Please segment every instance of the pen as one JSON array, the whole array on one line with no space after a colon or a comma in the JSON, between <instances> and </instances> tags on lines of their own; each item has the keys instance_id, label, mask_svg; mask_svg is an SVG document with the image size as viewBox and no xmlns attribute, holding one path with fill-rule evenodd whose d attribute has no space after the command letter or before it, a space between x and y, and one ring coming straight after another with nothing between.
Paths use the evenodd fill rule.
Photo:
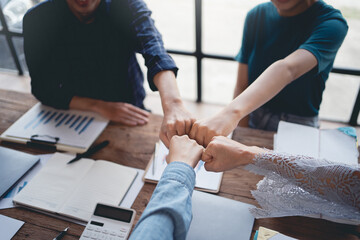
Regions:
<instances>
[{"instance_id":1,"label":"pen","mask_svg":"<svg viewBox=\"0 0 360 240\"><path fill-rule=\"evenodd\" d=\"M103 148L109 144L109 142L110 141L106 140L102 142L101 143L90 148L85 152L81 154L77 154L76 157L69 161L67 164L70 164L82 158L87 157Z\"/></svg>"},{"instance_id":2,"label":"pen","mask_svg":"<svg viewBox=\"0 0 360 240\"><path fill-rule=\"evenodd\" d=\"M155 147L153 161L152 170L152 174L154 177L155 171L155 163L156 159L157 145L159 143L155 143Z\"/></svg>"},{"instance_id":3,"label":"pen","mask_svg":"<svg viewBox=\"0 0 360 240\"><path fill-rule=\"evenodd\" d=\"M67 232L67 230L70 228L68 227L66 228L61 232L60 231L59 235L58 235L52 240L58 240L62 239Z\"/></svg>"}]
</instances>

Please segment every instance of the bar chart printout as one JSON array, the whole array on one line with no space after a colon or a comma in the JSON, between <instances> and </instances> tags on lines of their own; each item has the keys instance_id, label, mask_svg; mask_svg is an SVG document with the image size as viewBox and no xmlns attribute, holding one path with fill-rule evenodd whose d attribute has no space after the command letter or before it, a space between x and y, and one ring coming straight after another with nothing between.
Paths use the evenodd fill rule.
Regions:
<instances>
[{"instance_id":1,"label":"bar chart printout","mask_svg":"<svg viewBox=\"0 0 360 240\"><path fill-rule=\"evenodd\" d=\"M60 110L38 103L27 112L2 134L1 139L10 140L9 138L16 138L29 140L35 137L44 140L58 139L56 143L70 146L87 149L100 134L108 124L108 120L95 113L76 110Z\"/></svg>"}]
</instances>

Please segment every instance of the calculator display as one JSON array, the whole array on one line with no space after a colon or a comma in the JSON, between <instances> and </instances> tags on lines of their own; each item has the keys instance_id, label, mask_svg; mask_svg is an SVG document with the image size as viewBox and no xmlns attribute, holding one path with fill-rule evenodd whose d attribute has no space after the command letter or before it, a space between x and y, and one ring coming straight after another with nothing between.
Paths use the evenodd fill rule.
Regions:
<instances>
[{"instance_id":1,"label":"calculator display","mask_svg":"<svg viewBox=\"0 0 360 240\"><path fill-rule=\"evenodd\" d=\"M106 218L108 218L116 220L125 222L130 223L133 213L134 212L129 210L113 207L100 204L97 204L97 206L94 212L94 215Z\"/></svg>"}]
</instances>

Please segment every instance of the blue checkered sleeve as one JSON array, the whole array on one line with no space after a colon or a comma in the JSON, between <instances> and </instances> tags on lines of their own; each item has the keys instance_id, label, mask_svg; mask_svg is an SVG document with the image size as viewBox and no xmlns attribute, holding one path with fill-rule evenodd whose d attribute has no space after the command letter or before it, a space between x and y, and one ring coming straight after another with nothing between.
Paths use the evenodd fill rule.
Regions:
<instances>
[{"instance_id":1,"label":"blue checkered sleeve","mask_svg":"<svg viewBox=\"0 0 360 240\"><path fill-rule=\"evenodd\" d=\"M131 25L137 42L135 51L143 55L145 60L145 64L148 69L147 76L150 87L155 92L157 89L153 81L154 76L159 72L165 70L172 70L176 76L178 69L174 61L165 50L161 35L155 26L154 21L151 17L151 12L143 1L144 0L128 0L129 7L131 14Z\"/></svg>"}]
</instances>

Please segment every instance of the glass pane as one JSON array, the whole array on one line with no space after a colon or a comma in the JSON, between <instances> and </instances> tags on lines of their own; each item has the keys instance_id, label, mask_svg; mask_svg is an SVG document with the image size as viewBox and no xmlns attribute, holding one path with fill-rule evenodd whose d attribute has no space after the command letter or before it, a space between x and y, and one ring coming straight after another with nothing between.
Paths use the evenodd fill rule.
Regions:
<instances>
[{"instance_id":1,"label":"glass pane","mask_svg":"<svg viewBox=\"0 0 360 240\"><path fill-rule=\"evenodd\" d=\"M203 0L203 51L207 53L224 55L235 56L240 49L242 36L243 26L247 12L259 3L265 2L265 0L254 0L250 1L242 0Z\"/></svg>"},{"instance_id":2,"label":"glass pane","mask_svg":"<svg viewBox=\"0 0 360 240\"><path fill-rule=\"evenodd\" d=\"M180 93L181 97L184 99L192 101L196 101L196 59L193 57L177 55L173 54L175 55L171 55L179 69L178 74L176 80ZM142 71L143 71L145 78L147 73L147 69L145 66L144 58L138 53L136 56ZM143 84L146 92L151 94L152 92L146 79Z\"/></svg>"},{"instance_id":3,"label":"glass pane","mask_svg":"<svg viewBox=\"0 0 360 240\"><path fill-rule=\"evenodd\" d=\"M40 0L11 0L7 2L7 4L3 7L3 11L9 30L18 32L22 32L22 21L23 17L28 9L32 7L36 4L40 2Z\"/></svg>"},{"instance_id":4,"label":"glass pane","mask_svg":"<svg viewBox=\"0 0 360 240\"><path fill-rule=\"evenodd\" d=\"M323 96L323 100L321 105L319 114L320 118L325 119L331 120L349 122L350 118L355 101L358 93L360 82L360 77L332 73L327 81L326 86Z\"/></svg>"},{"instance_id":5,"label":"glass pane","mask_svg":"<svg viewBox=\"0 0 360 240\"><path fill-rule=\"evenodd\" d=\"M360 1L356 0L344 0L340 1L334 0L328 0L325 2L340 10L345 18L349 27L347 35L336 57L334 67L342 67L360 69L360 58L358 57L360 54L360 49L359 45L360 39Z\"/></svg>"},{"instance_id":6,"label":"glass pane","mask_svg":"<svg viewBox=\"0 0 360 240\"><path fill-rule=\"evenodd\" d=\"M13 58L9 49L8 44L4 35L0 35L0 68L17 70Z\"/></svg>"},{"instance_id":7,"label":"glass pane","mask_svg":"<svg viewBox=\"0 0 360 240\"><path fill-rule=\"evenodd\" d=\"M13 42L18 56L19 60L24 72L28 72L28 69L26 64L24 51L23 42L23 38L21 37L13 37Z\"/></svg>"},{"instance_id":8,"label":"glass pane","mask_svg":"<svg viewBox=\"0 0 360 240\"><path fill-rule=\"evenodd\" d=\"M2 8L11 0L0 0L0 5Z\"/></svg>"},{"instance_id":9,"label":"glass pane","mask_svg":"<svg viewBox=\"0 0 360 240\"><path fill-rule=\"evenodd\" d=\"M195 47L195 12L194 8L195 0L144 0L153 13L152 17L155 21L156 26L162 34L166 49L169 49L190 51L194 51Z\"/></svg>"},{"instance_id":10,"label":"glass pane","mask_svg":"<svg viewBox=\"0 0 360 240\"><path fill-rule=\"evenodd\" d=\"M204 59L203 62L203 101L207 103L228 104L233 98L233 93L236 81L238 63L231 61L212 60L208 59Z\"/></svg>"},{"instance_id":11,"label":"glass pane","mask_svg":"<svg viewBox=\"0 0 360 240\"><path fill-rule=\"evenodd\" d=\"M177 82L179 89L181 97L187 100L197 101L196 100L197 96L196 75L197 71L196 70L196 59L193 57L177 55L172 55L172 56L176 63L179 69L177 78Z\"/></svg>"},{"instance_id":12,"label":"glass pane","mask_svg":"<svg viewBox=\"0 0 360 240\"><path fill-rule=\"evenodd\" d=\"M177 77L177 84L182 98L187 100L196 101L196 94L197 89L196 84L196 59L193 57L177 55L171 55L176 63L176 64L179 69ZM145 77L147 73L147 69L144 64L144 60L141 55L137 54L137 58ZM146 80L144 83L145 92L150 93L152 92Z\"/></svg>"}]
</instances>

